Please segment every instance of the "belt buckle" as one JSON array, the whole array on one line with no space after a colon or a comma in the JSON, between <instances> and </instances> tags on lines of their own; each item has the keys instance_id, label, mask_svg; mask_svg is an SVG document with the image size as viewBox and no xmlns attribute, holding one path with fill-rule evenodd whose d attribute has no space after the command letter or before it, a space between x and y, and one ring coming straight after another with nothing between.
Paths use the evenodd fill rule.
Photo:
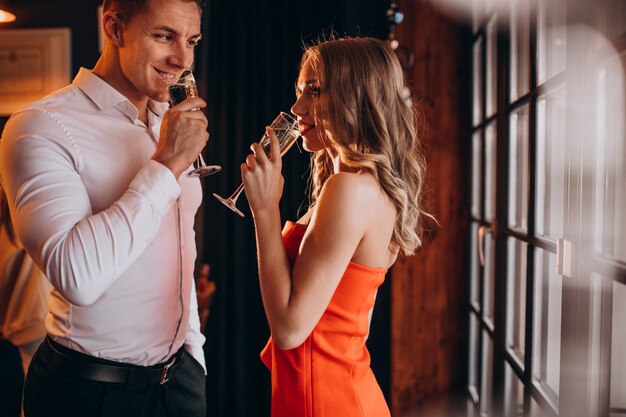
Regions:
<instances>
[{"instance_id":1,"label":"belt buckle","mask_svg":"<svg viewBox=\"0 0 626 417\"><path fill-rule=\"evenodd\" d=\"M171 361L164 366L161 377L160 382L161 385L164 384L169 381L168 374L169 369L173 366L176 361L176 355L172 356Z\"/></svg>"}]
</instances>

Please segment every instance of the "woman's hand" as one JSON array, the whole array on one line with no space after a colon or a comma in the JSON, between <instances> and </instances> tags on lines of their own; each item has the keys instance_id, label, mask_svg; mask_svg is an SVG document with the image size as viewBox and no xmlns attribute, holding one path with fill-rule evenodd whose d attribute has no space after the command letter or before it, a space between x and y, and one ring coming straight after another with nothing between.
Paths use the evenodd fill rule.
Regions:
<instances>
[{"instance_id":1,"label":"woman's hand","mask_svg":"<svg viewBox=\"0 0 626 417\"><path fill-rule=\"evenodd\" d=\"M268 158L259 143L255 143L250 147L253 153L249 155L241 166L241 173L247 199L253 213L255 217L265 210L278 210L278 205L282 195L284 183L284 179L281 172L282 166L279 143L275 133L272 129L266 127L266 131L269 136L270 150L270 157Z\"/></svg>"}]
</instances>

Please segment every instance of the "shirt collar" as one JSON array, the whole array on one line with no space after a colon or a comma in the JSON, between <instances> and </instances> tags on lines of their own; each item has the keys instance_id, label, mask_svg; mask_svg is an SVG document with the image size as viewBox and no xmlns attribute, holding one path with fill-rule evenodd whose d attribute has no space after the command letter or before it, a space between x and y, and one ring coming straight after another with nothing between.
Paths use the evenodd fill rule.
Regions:
<instances>
[{"instance_id":1,"label":"shirt collar","mask_svg":"<svg viewBox=\"0 0 626 417\"><path fill-rule=\"evenodd\" d=\"M96 75L90 70L85 68L81 68L72 83L80 88L102 111L111 108L116 108L125 114L134 121L138 116L138 112L134 105L122 94L105 81ZM148 109L158 117L161 118L163 114L169 107L167 103L159 102L149 99L148 104Z\"/></svg>"}]
</instances>

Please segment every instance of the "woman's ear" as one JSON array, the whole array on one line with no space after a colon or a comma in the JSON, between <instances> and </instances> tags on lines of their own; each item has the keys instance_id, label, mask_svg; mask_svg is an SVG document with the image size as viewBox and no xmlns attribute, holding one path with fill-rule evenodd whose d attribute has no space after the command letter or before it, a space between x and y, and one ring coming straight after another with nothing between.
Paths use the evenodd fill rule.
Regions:
<instances>
[{"instance_id":1,"label":"woman's ear","mask_svg":"<svg viewBox=\"0 0 626 417\"><path fill-rule=\"evenodd\" d=\"M106 12L103 16L103 24L104 32L106 37L113 45L118 46L123 46L122 24L118 17L114 13Z\"/></svg>"}]
</instances>

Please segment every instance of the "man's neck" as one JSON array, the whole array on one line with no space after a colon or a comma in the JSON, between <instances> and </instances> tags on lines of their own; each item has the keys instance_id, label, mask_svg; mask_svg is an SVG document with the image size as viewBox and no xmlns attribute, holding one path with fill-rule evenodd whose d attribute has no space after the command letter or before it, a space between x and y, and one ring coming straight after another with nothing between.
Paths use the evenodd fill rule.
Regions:
<instances>
[{"instance_id":1,"label":"man's neck","mask_svg":"<svg viewBox=\"0 0 626 417\"><path fill-rule=\"evenodd\" d=\"M138 119L147 125L148 121L148 97L139 93L135 94L132 92L136 91L122 72L120 67L116 59L111 59L103 55L97 62L92 71L96 75L102 79L122 94L134 105L138 112Z\"/></svg>"}]
</instances>

